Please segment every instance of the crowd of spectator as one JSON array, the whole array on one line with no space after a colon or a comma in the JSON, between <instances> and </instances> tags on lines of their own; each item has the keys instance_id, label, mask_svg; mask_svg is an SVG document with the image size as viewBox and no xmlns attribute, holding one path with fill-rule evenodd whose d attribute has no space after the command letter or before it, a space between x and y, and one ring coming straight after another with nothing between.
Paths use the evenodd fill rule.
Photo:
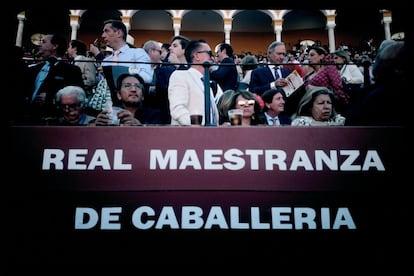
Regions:
<instances>
[{"instance_id":1,"label":"crowd of spectator","mask_svg":"<svg viewBox=\"0 0 414 276\"><path fill-rule=\"evenodd\" d=\"M66 41L60 34L53 33L44 35L33 63L22 62L24 54L16 48L16 74L22 76L22 89L11 97L20 106L10 117L10 124L31 125L110 125L108 105L118 106L120 110L117 115L121 125L191 125L190 116L194 114L203 115L202 125L229 126L228 109L243 109L243 125L286 126L339 125L404 125L404 109L397 111L391 116L384 116L388 97L404 97L403 88L407 84L408 66L407 62L408 52L405 41L385 40L378 47L374 47L371 41L370 47L355 48L342 44L333 54L318 42L311 46L299 44L288 50L283 42L275 41L269 44L265 54L258 55L248 52L234 53L231 44L221 43L213 51L208 42L201 39L192 39L182 36L175 36L168 42L148 41L138 48L126 42L127 28L121 21L111 19L103 23L102 36L105 48L92 43L87 51L87 44L79 40ZM293 71L297 71L304 83L291 95L287 95L284 90Z\"/></svg>"}]
</instances>

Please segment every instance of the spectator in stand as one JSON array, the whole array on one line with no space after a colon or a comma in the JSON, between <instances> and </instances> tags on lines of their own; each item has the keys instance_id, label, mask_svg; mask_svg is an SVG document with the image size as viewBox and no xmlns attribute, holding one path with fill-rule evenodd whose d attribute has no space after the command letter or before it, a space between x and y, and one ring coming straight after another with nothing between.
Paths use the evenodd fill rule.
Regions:
<instances>
[{"instance_id":1,"label":"spectator in stand","mask_svg":"<svg viewBox=\"0 0 414 276\"><path fill-rule=\"evenodd\" d=\"M286 48L284 42L273 41L268 47L267 55L270 63L265 63L264 66L260 66L252 71L251 76L249 87L249 91L256 94L261 97L262 94L267 90L280 88L288 84L286 78L292 71L289 69L284 68L281 64L283 64L286 54ZM291 115L296 108L296 95L291 95L287 101L286 100L285 112Z\"/></svg>"},{"instance_id":2,"label":"spectator in stand","mask_svg":"<svg viewBox=\"0 0 414 276\"><path fill-rule=\"evenodd\" d=\"M147 52L150 57L151 61L151 67L154 72L152 83L148 84L145 90L145 105L149 108L153 108L158 109L159 104L156 95L156 76L155 71L160 67L162 63L161 56L162 51L161 48L160 43L154 40L147 40L143 45L143 49Z\"/></svg>"},{"instance_id":3,"label":"spectator in stand","mask_svg":"<svg viewBox=\"0 0 414 276\"><path fill-rule=\"evenodd\" d=\"M144 104L144 82L143 78L136 74L128 74L122 74L118 77L116 85L117 95L119 106L121 110L117 112L117 116L120 121L120 125L124 125L133 126L147 124L160 124L160 114L152 109L147 109ZM109 125L112 120L108 110L104 109L97 115L96 121L96 125Z\"/></svg>"},{"instance_id":4,"label":"spectator in stand","mask_svg":"<svg viewBox=\"0 0 414 276\"><path fill-rule=\"evenodd\" d=\"M265 125L271 125L269 126L287 125L291 125L291 119L288 115L284 114L285 98L284 91L281 89L270 89L262 94L262 98L265 104L263 111Z\"/></svg>"},{"instance_id":5,"label":"spectator in stand","mask_svg":"<svg viewBox=\"0 0 414 276\"><path fill-rule=\"evenodd\" d=\"M241 80L243 77L243 72L241 66L241 62L242 60L245 56L245 54L234 54L233 59L236 65L236 67L238 74L238 80Z\"/></svg>"},{"instance_id":6,"label":"spectator in stand","mask_svg":"<svg viewBox=\"0 0 414 276\"><path fill-rule=\"evenodd\" d=\"M261 108L256 96L252 93L246 90L236 90L233 94L230 101L229 108L227 109L242 109L243 111L242 126L261 125L265 124L264 119L261 113ZM228 114L227 117L224 121L229 122ZM228 93L228 91L225 92Z\"/></svg>"},{"instance_id":7,"label":"spectator in stand","mask_svg":"<svg viewBox=\"0 0 414 276\"><path fill-rule=\"evenodd\" d=\"M408 78L413 76L409 73L412 67L412 49L408 47L407 41L398 41L391 40L384 41L380 44L373 67L373 71L374 83L360 90L357 100L353 101L346 115L347 118L346 125L369 126L401 126L412 127L412 121L411 106L413 98L412 94L406 89L412 85ZM393 100L398 102L398 108L391 108Z\"/></svg>"},{"instance_id":8,"label":"spectator in stand","mask_svg":"<svg viewBox=\"0 0 414 276\"><path fill-rule=\"evenodd\" d=\"M334 59L336 66L340 73L341 78L344 91L351 97L354 93L359 90L364 82L364 76L360 70L356 65L352 63L348 54L343 50L339 50L334 53Z\"/></svg>"},{"instance_id":9,"label":"spectator in stand","mask_svg":"<svg viewBox=\"0 0 414 276\"><path fill-rule=\"evenodd\" d=\"M162 52L161 48L160 43L154 40L147 40L143 45L143 49L146 51L150 58L151 62L151 67L153 70L159 66L161 64L162 58L161 56Z\"/></svg>"},{"instance_id":10,"label":"spectator in stand","mask_svg":"<svg viewBox=\"0 0 414 276\"><path fill-rule=\"evenodd\" d=\"M240 82L239 83L238 88L241 89L249 90L250 81L251 79L251 75L252 71L258 67L258 62L257 58L253 55L246 55L241 61L241 68L243 73L242 76L243 76Z\"/></svg>"},{"instance_id":11,"label":"spectator in stand","mask_svg":"<svg viewBox=\"0 0 414 276\"><path fill-rule=\"evenodd\" d=\"M64 37L58 34L48 34L43 37L39 50L39 54L43 57L43 62L35 64L29 68L28 79L24 81L30 84L26 95L26 102L29 107L24 110L28 110L29 114L25 115L24 123L31 124L48 124L48 120L55 120L57 116L57 110L54 102L56 93L62 88L69 85L73 85L83 87L82 73L79 67L70 63L63 59L66 53L68 42Z\"/></svg>"},{"instance_id":12,"label":"spectator in stand","mask_svg":"<svg viewBox=\"0 0 414 276\"><path fill-rule=\"evenodd\" d=\"M228 114L228 112L231 102L233 98L233 94L236 92L233 90L227 90L223 92L223 93L220 97L217 102L217 106L219 117L219 125L230 125Z\"/></svg>"},{"instance_id":13,"label":"spectator in stand","mask_svg":"<svg viewBox=\"0 0 414 276\"><path fill-rule=\"evenodd\" d=\"M126 41L127 37L127 29L125 25L121 20L110 19L105 21L104 22L103 33L101 35L107 46L113 49L112 54L104 58L101 65L104 69L104 78L100 80L93 96L88 104L91 109L95 110L96 113L100 111L106 103L100 100L102 99L107 99L109 94L113 103L118 104L117 92L115 87L116 79L123 70L118 70L118 72L114 73L115 70L105 70L105 67L114 66L119 66L119 68L127 67L128 72L140 75L144 80L147 87L151 84L153 77L153 71L151 65L151 60L146 51L142 48L137 48Z\"/></svg>"},{"instance_id":14,"label":"spectator in stand","mask_svg":"<svg viewBox=\"0 0 414 276\"><path fill-rule=\"evenodd\" d=\"M208 63L212 64L213 60L213 54L209 45L205 40L191 40L185 49L185 55L187 62L192 64L190 68L186 70L175 70L171 75L169 80L168 97L170 105L171 121L171 125L191 125L190 115L195 114L203 114L202 125L206 124L205 95L205 87L204 83L205 69L204 63ZM208 110L210 119L209 125L217 125L218 121L218 115L216 103L222 92L219 86L216 95L211 88L206 92L210 94L210 110Z\"/></svg>"},{"instance_id":15,"label":"spectator in stand","mask_svg":"<svg viewBox=\"0 0 414 276\"><path fill-rule=\"evenodd\" d=\"M153 75L153 71L150 64L151 60L149 56L145 50L141 48L136 48L130 47L127 42L127 29L124 23L119 20L110 19L104 22L102 37L110 48L114 49L112 55L105 58L102 63L102 66L109 66L113 65L128 66L131 72L137 73L144 79L145 83L150 84L152 81ZM139 62L137 63L122 63L116 64L117 61L128 62Z\"/></svg>"},{"instance_id":16,"label":"spectator in stand","mask_svg":"<svg viewBox=\"0 0 414 276\"><path fill-rule=\"evenodd\" d=\"M249 91L261 95L266 91L270 89L274 89L278 87L282 87L288 84L288 82L285 78L291 73L291 69L285 69L280 65L284 63L284 59L286 55L286 51L285 44L281 42L274 41L269 45L267 54L269 59L269 64L264 64L267 66L259 67L252 71L251 76Z\"/></svg>"},{"instance_id":17,"label":"spectator in stand","mask_svg":"<svg viewBox=\"0 0 414 276\"><path fill-rule=\"evenodd\" d=\"M67 52L69 57L73 59L73 64L77 65L81 69L84 86L84 90L86 93L88 100L92 95L93 91L91 90L97 85L97 69L93 58L87 57L87 51L86 44L79 40L71 40L68 47Z\"/></svg>"},{"instance_id":18,"label":"spectator in stand","mask_svg":"<svg viewBox=\"0 0 414 276\"><path fill-rule=\"evenodd\" d=\"M243 77L239 83L238 88L240 90L249 90L251 75L252 71L258 67L258 62L257 58L253 55L247 55L242 59L241 63L241 67L243 72ZM263 99L258 94L254 93L253 93L256 97L262 109L263 109L265 105Z\"/></svg>"},{"instance_id":19,"label":"spectator in stand","mask_svg":"<svg viewBox=\"0 0 414 276\"><path fill-rule=\"evenodd\" d=\"M291 71L296 70L302 78L304 77L305 73L300 63L296 58L296 57L293 53L289 53L287 56L287 61L285 61L289 64L285 64L284 67L291 70Z\"/></svg>"},{"instance_id":20,"label":"spectator in stand","mask_svg":"<svg viewBox=\"0 0 414 276\"><path fill-rule=\"evenodd\" d=\"M336 109L340 112L344 112L346 109L349 102L349 95L343 90L342 81L340 74L337 69L335 65L327 64L325 58L328 54L324 48L320 46L310 47L309 54L309 64L313 70L308 73L304 78L304 82L305 87L309 85L326 87L327 88L334 93L336 100Z\"/></svg>"},{"instance_id":21,"label":"spectator in stand","mask_svg":"<svg viewBox=\"0 0 414 276\"><path fill-rule=\"evenodd\" d=\"M217 70L210 70L210 79L216 81L223 91L230 90L235 90L237 87L239 79L238 78L238 74L237 70L236 65L233 59L233 49L231 45L226 43L222 43L218 45L216 54L217 60L219 64Z\"/></svg>"},{"instance_id":22,"label":"spectator in stand","mask_svg":"<svg viewBox=\"0 0 414 276\"><path fill-rule=\"evenodd\" d=\"M168 43L163 43L161 46L161 61L164 62L168 62L168 59L170 51L170 46L172 46Z\"/></svg>"},{"instance_id":23,"label":"spectator in stand","mask_svg":"<svg viewBox=\"0 0 414 276\"><path fill-rule=\"evenodd\" d=\"M306 88L306 92L299 103L296 113L292 115L292 119L291 126L341 126L345 124L345 118L336 112L334 104L336 100L333 92L325 87L321 87L309 85Z\"/></svg>"},{"instance_id":24,"label":"spectator in stand","mask_svg":"<svg viewBox=\"0 0 414 276\"><path fill-rule=\"evenodd\" d=\"M186 60L185 53L185 49L188 44L190 40L186 37L178 35L172 38L168 56L167 57L168 60L165 62L154 71L156 81L155 84L155 95L153 95L153 100L148 104L152 108L156 108L160 110L161 118L161 124L171 124L171 119L169 103L168 96L168 91L169 79L172 73L176 70L187 70L189 67Z\"/></svg>"},{"instance_id":25,"label":"spectator in stand","mask_svg":"<svg viewBox=\"0 0 414 276\"><path fill-rule=\"evenodd\" d=\"M57 123L58 125L73 126L92 125L96 118L92 116L87 115L85 111L86 104L87 100L85 90L78 86L66 86L58 91L55 97L56 101L56 105L63 116L58 118Z\"/></svg>"}]
</instances>

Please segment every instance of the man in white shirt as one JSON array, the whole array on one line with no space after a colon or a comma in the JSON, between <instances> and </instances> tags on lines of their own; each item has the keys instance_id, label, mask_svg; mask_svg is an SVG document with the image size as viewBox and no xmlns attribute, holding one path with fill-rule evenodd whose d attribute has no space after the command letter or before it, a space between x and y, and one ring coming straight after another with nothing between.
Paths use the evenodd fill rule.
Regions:
<instances>
[{"instance_id":1,"label":"man in white shirt","mask_svg":"<svg viewBox=\"0 0 414 276\"><path fill-rule=\"evenodd\" d=\"M110 19L105 21L102 36L107 45L113 49L113 53L102 61L102 66L120 65L129 67L129 72L139 74L144 80L146 84L151 84L153 76L153 71L150 63L151 61L149 56L145 50L141 48L132 48L126 41L127 35L127 31L126 27L122 21ZM115 64L113 63L119 62L119 64ZM132 63L137 62L139 63Z\"/></svg>"}]
</instances>

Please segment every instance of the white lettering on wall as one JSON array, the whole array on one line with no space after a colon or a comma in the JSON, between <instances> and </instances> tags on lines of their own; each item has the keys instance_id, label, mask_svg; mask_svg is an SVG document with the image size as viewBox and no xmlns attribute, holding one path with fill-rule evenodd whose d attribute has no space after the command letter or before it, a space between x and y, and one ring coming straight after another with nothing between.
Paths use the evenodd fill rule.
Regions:
<instances>
[{"instance_id":1,"label":"white lettering on wall","mask_svg":"<svg viewBox=\"0 0 414 276\"><path fill-rule=\"evenodd\" d=\"M66 169L69 170L93 170L97 169L110 170L132 170L132 164L125 163L123 159L123 149L116 149L113 151L113 155L109 155L107 150L103 149L97 149L92 152L92 156L88 158L89 149L68 149L66 153L60 149L45 149L43 153L42 170L62 170ZM108 157L112 157L112 160Z\"/></svg>"}]
</instances>

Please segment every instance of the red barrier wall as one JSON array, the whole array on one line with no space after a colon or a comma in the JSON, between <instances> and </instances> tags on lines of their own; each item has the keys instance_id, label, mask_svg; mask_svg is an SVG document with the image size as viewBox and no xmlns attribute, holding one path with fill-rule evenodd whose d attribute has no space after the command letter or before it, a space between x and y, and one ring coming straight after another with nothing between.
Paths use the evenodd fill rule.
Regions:
<instances>
[{"instance_id":1,"label":"red barrier wall","mask_svg":"<svg viewBox=\"0 0 414 276\"><path fill-rule=\"evenodd\" d=\"M412 180L410 156L411 147L405 128L384 128L332 127L328 128L260 127L219 128L199 127L11 127L11 151L7 161L11 166L8 186L13 186L7 197L11 242L9 262L13 267L33 266L34 271L46 271L55 265L76 267L89 264L99 270L109 264L120 265L108 269L118 275L123 270L149 265L160 273L198 273L188 269L190 264L214 274L225 271L239 272L255 271L254 275L264 272L331 274L351 273L358 269L362 272L403 272L411 269L412 245Z\"/></svg>"}]
</instances>

